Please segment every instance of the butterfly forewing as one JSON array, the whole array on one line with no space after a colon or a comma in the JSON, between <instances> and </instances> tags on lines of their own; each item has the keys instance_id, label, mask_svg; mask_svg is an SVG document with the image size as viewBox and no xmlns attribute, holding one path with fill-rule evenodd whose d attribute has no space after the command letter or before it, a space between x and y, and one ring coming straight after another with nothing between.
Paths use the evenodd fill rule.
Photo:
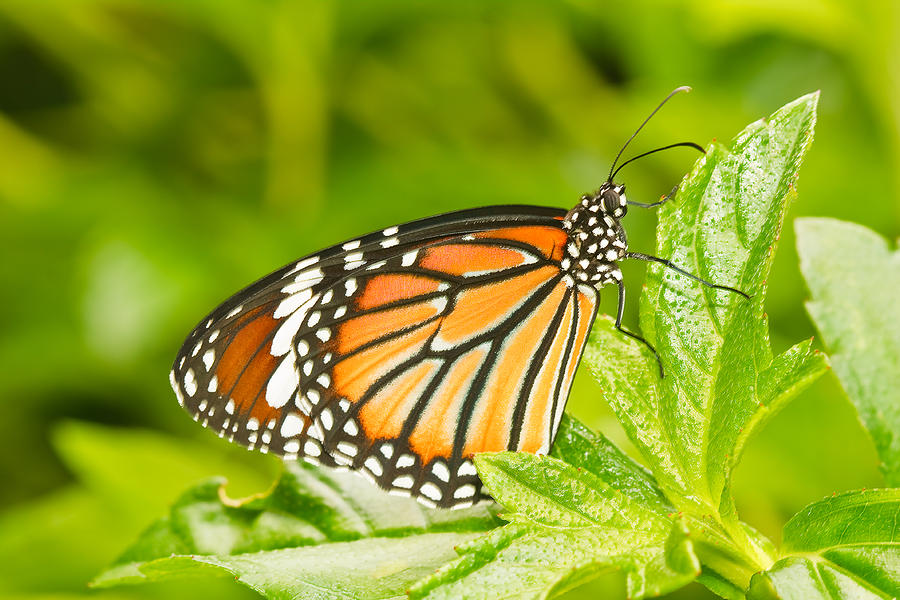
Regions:
<instances>
[{"instance_id":1,"label":"butterfly forewing","mask_svg":"<svg viewBox=\"0 0 900 600\"><path fill-rule=\"evenodd\" d=\"M395 227L340 244L287 266L236 294L205 319L189 336L175 362L171 383L185 408L207 427L248 447L360 471L384 488L439 506L467 506L483 496L471 459L475 452L505 450L548 452L596 309L596 292L592 286L575 284L559 267L567 236L559 226L563 211L533 207L496 207L449 214Z\"/></svg>"}]
</instances>

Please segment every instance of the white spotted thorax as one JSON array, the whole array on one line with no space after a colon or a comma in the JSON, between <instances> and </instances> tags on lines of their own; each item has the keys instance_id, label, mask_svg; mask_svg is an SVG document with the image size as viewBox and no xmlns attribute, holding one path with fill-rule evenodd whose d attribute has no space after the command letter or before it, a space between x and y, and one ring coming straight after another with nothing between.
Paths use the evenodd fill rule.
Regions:
<instances>
[{"instance_id":1,"label":"white spotted thorax","mask_svg":"<svg viewBox=\"0 0 900 600\"><path fill-rule=\"evenodd\" d=\"M598 288L608 284L618 284L623 278L617 262L626 256L627 246L626 233L619 220L627 213L627 203L624 186L606 182L595 193L582 195L581 202L569 211L562 222L563 229L568 233L568 241L565 255L561 262L561 266L574 281L591 283Z\"/></svg>"}]
</instances>

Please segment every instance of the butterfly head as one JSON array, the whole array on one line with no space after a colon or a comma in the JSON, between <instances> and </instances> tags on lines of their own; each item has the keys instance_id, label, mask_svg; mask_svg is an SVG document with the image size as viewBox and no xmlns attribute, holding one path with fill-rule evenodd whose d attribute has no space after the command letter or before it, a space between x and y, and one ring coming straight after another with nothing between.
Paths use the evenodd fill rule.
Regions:
<instances>
[{"instance_id":1,"label":"butterfly head","mask_svg":"<svg viewBox=\"0 0 900 600\"><path fill-rule=\"evenodd\" d=\"M582 196L579 205L572 209L565 219L574 223L585 225L589 228L594 226L594 222L588 223L591 216L600 219L607 217L617 221L626 215L628 205L624 185L606 181L601 187L594 192Z\"/></svg>"},{"instance_id":2,"label":"butterfly head","mask_svg":"<svg viewBox=\"0 0 900 600\"><path fill-rule=\"evenodd\" d=\"M591 200L599 205L599 210L605 214L616 219L624 217L627 212L627 202L624 185L615 184L611 182L605 182Z\"/></svg>"}]
</instances>

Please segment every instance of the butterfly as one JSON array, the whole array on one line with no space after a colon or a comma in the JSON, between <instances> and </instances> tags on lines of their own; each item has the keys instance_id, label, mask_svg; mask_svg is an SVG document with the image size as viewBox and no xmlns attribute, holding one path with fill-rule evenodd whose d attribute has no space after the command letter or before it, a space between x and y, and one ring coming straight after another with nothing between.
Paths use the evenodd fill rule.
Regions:
<instances>
[{"instance_id":1,"label":"butterfly","mask_svg":"<svg viewBox=\"0 0 900 600\"><path fill-rule=\"evenodd\" d=\"M460 211L389 227L300 258L238 292L205 317L188 336L176 358L169 378L180 404L202 425L251 449L358 472L390 492L413 497L429 507L460 508L487 499L471 459L478 452L508 450L545 454L550 451L597 308L600 287L611 285L618 287L617 329L656 350L640 336L621 327L626 292L618 262L627 258L658 262L704 284L744 294L737 289L711 284L660 258L629 251L621 220L630 205L654 207L672 196L650 205L628 201L624 186L612 182L618 170L610 169L609 179L570 210L529 206L494 206ZM629 139L612 164L647 121L681 87L666 98ZM675 146L699 146L686 142L647 152L632 159Z\"/></svg>"}]
</instances>

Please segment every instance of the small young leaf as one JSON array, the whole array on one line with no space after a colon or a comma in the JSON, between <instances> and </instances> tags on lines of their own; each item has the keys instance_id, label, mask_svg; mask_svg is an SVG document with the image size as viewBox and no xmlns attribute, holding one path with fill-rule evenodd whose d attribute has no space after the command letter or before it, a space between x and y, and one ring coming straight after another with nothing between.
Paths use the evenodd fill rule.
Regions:
<instances>
[{"instance_id":1,"label":"small young leaf","mask_svg":"<svg viewBox=\"0 0 900 600\"><path fill-rule=\"evenodd\" d=\"M828 600L865 598L880 599L900 597L900 534L897 517L900 512L900 489L886 489L849 492L811 504L791 519L784 528L784 553L790 554L765 572L754 576L748 595L749 599L778 598L785 600Z\"/></svg>"},{"instance_id":2,"label":"small young leaf","mask_svg":"<svg viewBox=\"0 0 900 600\"><path fill-rule=\"evenodd\" d=\"M573 465L551 457L509 452L477 455L476 462L481 477L491 494L510 511L502 516L511 523L459 549L461 557L414 586L410 593L417 598L497 597L544 598L568 589L608 569L624 572L628 597L639 598L658 595L685 585L699 575L699 566L685 523L676 517L649 475L602 436L595 434L568 417L561 428L553 454L571 460Z\"/></svg>"},{"instance_id":3,"label":"small young leaf","mask_svg":"<svg viewBox=\"0 0 900 600\"><path fill-rule=\"evenodd\" d=\"M750 435L826 368L825 360L803 342L773 360L763 310L765 283L784 215L801 160L811 141L818 94L809 94L783 107L767 120L752 124L726 146L715 144L682 183L678 195L660 209L657 254L709 281L742 289L753 297L750 301L732 292L711 289L657 264L649 270L647 286L641 300L641 330L662 355L667 375L660 379L652 360L639 345L614 331L608 319L598 319L584 358L607 392L606 397L635 445L639 448L669 500L680 509L697 514L715 514L742 537L728 491L731 474Z\"/></svg>"},{"instance_id":4,"label":"small young leaf","mask_svg":"<svg viewBox=\"0 0 900 600\"><path fill-rule=\"evenodd\" d=\"M806 307L832 353L835 372L875 442L886 481L891 485L900 486L900 321L897 317L897 295L900 290L900 251L891 252L887 241L871 230L855 224L824 218L797 219L795 225L802 272L813 297Z\"/></svg>"}]
</instances>

